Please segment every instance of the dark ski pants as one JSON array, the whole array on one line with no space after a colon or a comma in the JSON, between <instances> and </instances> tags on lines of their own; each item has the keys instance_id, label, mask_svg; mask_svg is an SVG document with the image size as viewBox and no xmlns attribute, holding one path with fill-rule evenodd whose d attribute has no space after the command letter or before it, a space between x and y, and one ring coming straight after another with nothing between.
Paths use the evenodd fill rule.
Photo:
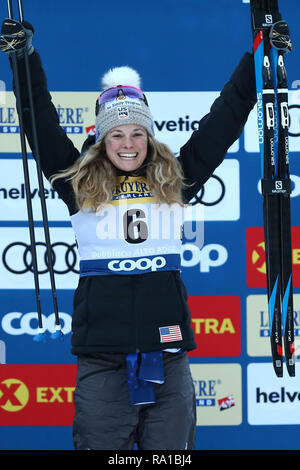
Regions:
<instances>
[{"instance_id":1,"label":"dark ski pants","mask_svg":"<svg viewBox=\"0 0 300 470\"><path fill-rule=\"evenodd\" d=\"M165 380L164 384L155 384L156 402L152 404L142 405L130 405L126 373L126 354L102 354L95 357L82 356L78 358L78 368L76 388L74 393L75 409L75 415L73 429L74 445L77 450L89 449L94 450L132 450L136 442L138 450L173 450L194 449L196 422L196 412L194 387L190 371L187 353L171 353L163 352Z\"/></svg>"}]
</instances>

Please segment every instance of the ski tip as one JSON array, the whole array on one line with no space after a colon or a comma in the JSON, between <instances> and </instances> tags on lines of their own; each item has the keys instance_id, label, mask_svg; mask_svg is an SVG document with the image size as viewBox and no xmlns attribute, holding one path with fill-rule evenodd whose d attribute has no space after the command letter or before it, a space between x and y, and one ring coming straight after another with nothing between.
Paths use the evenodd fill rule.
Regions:
<instances>
[{"instance_id":1,"label":"ski tip","mask_svg":"<svg viewBox=\"0 0 300 470\"><path fill-rule=\"evenodd\" d=\"M46 343L46 337L44 333L39 333L33 337L33 341L36 342L42 343Z\"/></svg>"},{"instance_id":2,"label":"ski tip","mask_svg":"<svg viewBox=\"0 0 300 470\"><path fill-rule=\"evenodd\" d=\"M294 364L290 365L292 364L288 365L287 366L287 371L290 377L295 377L296 373L295 375L295 366Z\"/></svg>"},{"instance_id":3,"label":"ski tip","mask_svg":"<svg viewBox=\"0 0 300 470\"><path fill-rule=\"evenodd\" d=\"M50 338L53 340L57 340L61 339L61 341L64 337L64 336L61 330L58 330L56 331L50 335Z\"/></svg>"},{"instance_id":4,"label":"ski tip","mask_svg":"<svg viewBox=\"0 0 300 470\"><path fill-rule=\"evenodd\" d=\"M283 365L281 361L277 360L275 364L274 362L274 370L277 377L282 378L283 376Z\"/></svg>"}]
</instances>

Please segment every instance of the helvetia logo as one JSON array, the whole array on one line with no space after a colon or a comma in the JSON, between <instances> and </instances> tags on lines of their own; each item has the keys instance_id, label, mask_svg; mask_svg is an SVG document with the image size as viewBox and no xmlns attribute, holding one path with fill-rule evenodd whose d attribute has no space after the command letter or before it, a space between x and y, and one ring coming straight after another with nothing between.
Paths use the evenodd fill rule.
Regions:
<instances>
[{"instance_id":1,"label":"helvetia logo","mask_svg":"<svg viewBox=\"0 0 300 470\"><path fill-rule=\"evenodd\" d=\"M248 407L248 422L252 425L287 425L300 424L300 408L299 404L300 398L299 382L296 382L299 375L299 363L296 362L296 381L294 377L290 377L284 369L284 378L278 378L275 373L272 362L265 363L253 363L248 365L247 370L247 385Z\"/></svg>"},{"instance_id":2,"label":"helvetia logo","mask_svg":"<svg viewBox=\"0 0 300 470\"><path fill-rule=\"evenodd\" d=\"M190 308L192 317L192 326L194 330L197 347L195 350L189 352L189 356L193 357L236 356L240 355L241 351L241 312L240 297L236 296L190 296L188 299L188 304Z\"/></svg>"}]
</instances>

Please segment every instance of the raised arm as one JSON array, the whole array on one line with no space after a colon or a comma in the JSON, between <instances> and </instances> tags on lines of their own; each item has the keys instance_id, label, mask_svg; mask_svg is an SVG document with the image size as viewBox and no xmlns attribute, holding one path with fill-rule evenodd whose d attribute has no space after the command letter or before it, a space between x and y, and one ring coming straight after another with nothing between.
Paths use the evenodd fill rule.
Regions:
<instances>
[{"instance_id":1,"label":"raised arm","mask_svg":"<svg viewBox=\"0 0 300 470\"><path fill-rule=\"evenodd\" d=\"M214 102L208 114L204 116L200 122L198 130L193 132L192 136L181 149L179 159L183 169L187 183L192 186L185 189L183 195L185 203L189 201L193 198L219 165L220 165L225 157L229 147L238 139L242 132L249 114L256 102L256 94L253 55L249 53L245 53L231 77L229 81L224 87L220 95Z\"/></svg>"},{"instance_id":2,"label":"raised arm","mask_svg":"<svg viewBox=\"0 0 300 470\"><path fill-rule=\"evenodd\" d=\"M34 50L32 44L33 26L26 22L21 24L12 20L4 20L2 27L2 34L0 38L0 49L8 53L12 70L13 68L11 53L16 54L18 75L19 79L21 101L19 109L21 109L25 133L35 158L32 124L31 120L27 78L24 56L22 49L26 43L30 73L34 106L40 164L43 173L48 180L54 174L71 166L78 158L80 154L59 124L59 118L47 86L47 81L38 52ZM74 211L74 200L73 193L70 182L61 179L54 183L54 187L71 210ZM16 95L15 82L15 76L13 76L13 88Z\"/></svg>"},{"instance_id":3,"label":"raised arm","mask_svg":"<svg viewBox=\"0 0 300 470\"><path fill-rule=\"evenodd\" d=\"M29 57L29 62L31 75L32 89L36 120L39 150L42 170L47 179L53 174L60 170L65 169L72 165L79 156L79 151L75 148L73 144L59 124L59 118L47 86L47 81L45 73L42 67L41 58L36 50ZM30 114L29 101L25 70L25 62L22 58L17 60L20 81L21 93L21 107L23 114L24 125L27 138L31 149L33 149L33 141ZM15 79L14 81L14 92L15 90Z\"/></svg>"}]
</instances>

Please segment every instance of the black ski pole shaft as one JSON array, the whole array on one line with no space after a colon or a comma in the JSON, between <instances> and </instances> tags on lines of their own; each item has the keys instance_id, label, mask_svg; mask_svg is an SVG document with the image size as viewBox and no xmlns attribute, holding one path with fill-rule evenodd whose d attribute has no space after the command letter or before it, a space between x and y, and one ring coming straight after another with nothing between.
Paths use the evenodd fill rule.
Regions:
<instances>
[{"instance_id":1,"label":"black ski pole shaft","mask_svg":"<svg viewBox=\"0 0 300 470\"><path fill-rule=\"evenodd\" d=\"M22 158L24 177L26 201L28 218L30 239L30 250L32 258L32 264L34 279L36 299L39 331L42 332L43 330L42 316L40 294L36 248L34 225L30 185L26 144L23 120L21 105L21 99L19 75L16 55L13 52L11 56L13 70L14 74L17 108L19 118L20 136ZM8 12L9 18L13 19L13 12L11 0L7 0Z\"/></svg>"},{"instance_id":2,"label":"black ski pole shaft","mask_svg":"<svg viewBox=\"0 0 300 470\"><path fill-rule=\"evenodd\" d=\"M52 259L52 253L50 236L48 218L45 197L44 185L42 172L40 162L39 145L38 141L37 130L32 89L31 75L30 70L28 54L25 48L24 57L27 81L29 102L32 129L33 143L33 151L36 163L37 172L41 205L43 223L46 248L48 258L47 262L49 270L50 279L53 303L55 318L56 329L60 331L60 322L58 308L55 280ZM22 0L18 0L18 9L20 22L24 21L24 16Z\"/></svg>"}]
</instances>

